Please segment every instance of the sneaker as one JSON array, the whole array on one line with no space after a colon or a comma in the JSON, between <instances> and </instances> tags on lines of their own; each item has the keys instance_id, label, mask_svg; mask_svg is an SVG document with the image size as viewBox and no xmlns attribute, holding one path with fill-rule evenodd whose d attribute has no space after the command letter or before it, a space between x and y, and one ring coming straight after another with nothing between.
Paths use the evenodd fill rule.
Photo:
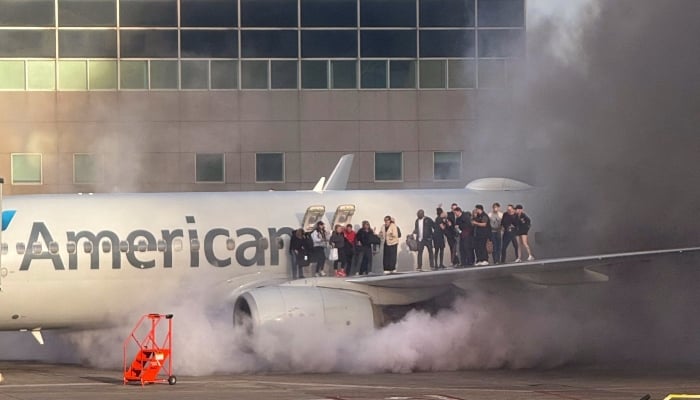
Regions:
<instances>
[{"instance_id":1,"label":"sneaker","mask_svg":"<svg viewBox=\"0 0 700 400\"><path fill-rule=\"evenodd\" d=\"M523 261L519 258L514 261L516 263L519 263Z\"/></svg>"},{"instance_id":2,"label":"sneaker","mask_svg":"<svg viewBox=\"0 0 700 400\"><path fill-rule=\"evenodd\" d=\"M325 271L323 271L319 274L323 277L325 277L327 274L326 275Z\"/></svg>"},{"instance_id":3,"label":"sneaker","mask_svg":"<svg viewBox=\"0 0 700 400\"><path fill-rule=\"evenodd\" d=\"M318 277L321 275L319 273L315 273L314 276L314 277Z\"/></svg>"},{"instance_id":4,"label":"sneaker","mask_svg":"<svg viewBox=\"0 0 700 400\"><path fill-rule=\"evenodd\" d=\"M422 268L423 267L417 267L415 271L417 272L421 272L423 271Z\"/></svg>"},{"instance_id":5,"label":"sneaker","mask_svg":"<svg viewBox=\"0 0 700 400\"><path fill-rule=\"evenodd\" d=\"M387 270L383 271L384 276L385 275L388 275L392 273L392 271L388 271Z\"/></svg>"},{"instance_id":6,"label":"sneaker","mask_svg":"<svg viewBox=\"0 0 700 400\"><path fill-rule=\"evenodd\" d=\"M530 254L527 260L528 261L533 261L536 259L531 255Z\"/></svg>"}]
</instances>

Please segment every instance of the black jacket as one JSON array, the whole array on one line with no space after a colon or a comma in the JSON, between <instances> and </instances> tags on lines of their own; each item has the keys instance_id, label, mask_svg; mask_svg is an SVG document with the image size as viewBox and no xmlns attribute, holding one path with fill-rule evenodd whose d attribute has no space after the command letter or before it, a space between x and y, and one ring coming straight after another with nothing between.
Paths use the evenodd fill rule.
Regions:
<instances>
[{"instance_id":1,"label":"black jacket","mask_svg":"<svg viewBox=\"0 0 700 400\"><path fill-rule=\"evenodd\" d=\"M490 221L488 215L483 212L479 215L475 215L473 218L474 221L480 223L484 223L486 224L483 228L474 224L474 236L477 238L484 239L490 237L491 233Z\"/></svg>"},{"instance_id":2,"label":"black jacket","mask_svg":"<svg viewBox=\"0 0 700 400\"><path fill-rule=\"evenodd\" d=\"M289 250L290 253L295 252L300 253L304 250L305 244L305 239L302 235L302 238L297 238L295 234L292 234L290 241Z\"/></svg>"},{"instance_id":3,"label":"black jacket","mask_svg":"<svg viewBox=\"0 0 700 400\"><path fill-rule=\"evenodd\" d=\"M445 232L448 228L446 225L447 220L438 216L435 221L435 225L433 235L433 243L435 248L441 248L445 246ZM445 227L444 229L439 226L442 222Z\"/></svg>"},{"instance_id":4,"label":"black jacket","mask_svg":"<svg viewBox=\"0 0 700 400\"><path fill-rule=\"evenodd\" d=\"M461 232L460 237L473 237L473 226L471 220L471 213L465 211L461 216L457 218L456 223L459 228Z\"/></svg>"},{"instance_id":5,"label":"black jacket","mask_svg":"<svg viewBox=\"0 0 700 400\"><path fill-rule=\"evenodd\" d=\"M433 220L427 216L423 218L423 241L433 241L433 232L435 228L435 224ZM416 219L414 226L414 230L413 233L418 240L419 232L419 225L420 219Z\"/></svg>"},{"instance_id":6,"label":"black jacket","mask_svg":"<svg viewBox=\"0 0 700 400\"><path fill-rule=\"evenodd\" d=\"M356 237L357 247L370 247L374 243L378 243L379 239L372 230L367 230L361 229L357 232Z\"/></svg>"},{"instance_id":7,"label":"black jacket","mask_svg":"<svg viewBox=\"0 0 700 400\"><path fill-rule=\"evenodd\" d=\"M457 226L457 221L456 223L457 218L454 212L451 211L447 213L446 223L447 222L449 222L446 227L444 231L445 236L449 238L454 238L457 234L455 227Z\"/></svg>"},{"instance_id":8,"label":"black jacket","mask_svg":"<svg viewBox=\"0 0 700 400\"><path fill-rule=\"evenodd\" d=\"M502 227L503 227L505 232L512 234L516 234L518 230L519 222L518 216L515 214L511 215L507 213L504 213L501 223Z\"/></svg>"},{"instance_id":9,"label":"black jacket","mask_svg":"<svg viewBox=\"0 0 700 400\"><path fill-rule=\"evenodd\" d=\"M345 245L346 240L345 239L345 235L342 233L333 232L331 236L329 241L334 248L343 249Z\"/></svg>"}]
</instances>

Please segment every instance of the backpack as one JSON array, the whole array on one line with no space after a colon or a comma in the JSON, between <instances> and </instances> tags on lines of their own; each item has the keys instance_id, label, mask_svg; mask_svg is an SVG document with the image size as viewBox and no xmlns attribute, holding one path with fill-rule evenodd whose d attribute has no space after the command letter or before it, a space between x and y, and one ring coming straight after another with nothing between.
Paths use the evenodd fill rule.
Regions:
<instances>
[{"instance_id":1,"label":"backpack","mask_svg":"<svg viewBox=\"0 0 700 400\"><path fill-rule=\"evenodd\" d=\"M396 225L397 228L398 238L401 238L402 236L402 234L400 228L399 229L398 225Z\"/></svg>"}]
</instances>

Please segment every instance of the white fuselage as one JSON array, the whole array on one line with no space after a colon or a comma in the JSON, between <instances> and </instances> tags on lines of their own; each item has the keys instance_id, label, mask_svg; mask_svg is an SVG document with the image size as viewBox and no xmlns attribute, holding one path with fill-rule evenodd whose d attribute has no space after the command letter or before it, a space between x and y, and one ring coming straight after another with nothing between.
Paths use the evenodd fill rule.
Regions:
<instances>
[{"instance_id":1,"label":"white fuselage","mask_svg":"<svg viewBox=\"0 0 700 400\"><path fill-rule=\"evenodd\" d=\"M202 290L226 302L242 288L259 286L288 279L290 267L287 244L290 230L300 227L305 212L309 206L325 206L325 222L330 225L337 207L343 205L355 205L352 223L357 229L361 220L369 220L373 227L380 227L385 214L393 216L406 237L413 229L417 208L425 209L427 215L433 217L438 203L448 207L454 201L469 210L478 202L488 208L492 202L518 202L535 205L534 191L506 191L434 190L415 190L298 192L187 193L17 196L4 198L3 209L16 211L1 237L7 248L2 253L0 281L0 330L94 326L128 311L152 313L153 307L174 299L197 301ZM277 240L278 234L284 243L280 250Z\"/></svg>"}]
</instances>

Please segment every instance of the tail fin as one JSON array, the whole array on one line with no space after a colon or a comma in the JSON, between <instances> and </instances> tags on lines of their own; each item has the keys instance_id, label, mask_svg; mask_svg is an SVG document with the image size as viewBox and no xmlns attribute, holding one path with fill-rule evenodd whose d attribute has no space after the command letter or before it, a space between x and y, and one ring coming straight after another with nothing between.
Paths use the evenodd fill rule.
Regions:
<instances>
[{"instance_id":1,"label":"tail fin","mask_svg":"<svg viewBox=\"0 0 700 400\"><path fill-rule=\"evenodd\" d=\"M340 158L337 164L322 190L346 190L352 166L354 155L352 154L346 154Z\"/></svg>"}]
</instances>

